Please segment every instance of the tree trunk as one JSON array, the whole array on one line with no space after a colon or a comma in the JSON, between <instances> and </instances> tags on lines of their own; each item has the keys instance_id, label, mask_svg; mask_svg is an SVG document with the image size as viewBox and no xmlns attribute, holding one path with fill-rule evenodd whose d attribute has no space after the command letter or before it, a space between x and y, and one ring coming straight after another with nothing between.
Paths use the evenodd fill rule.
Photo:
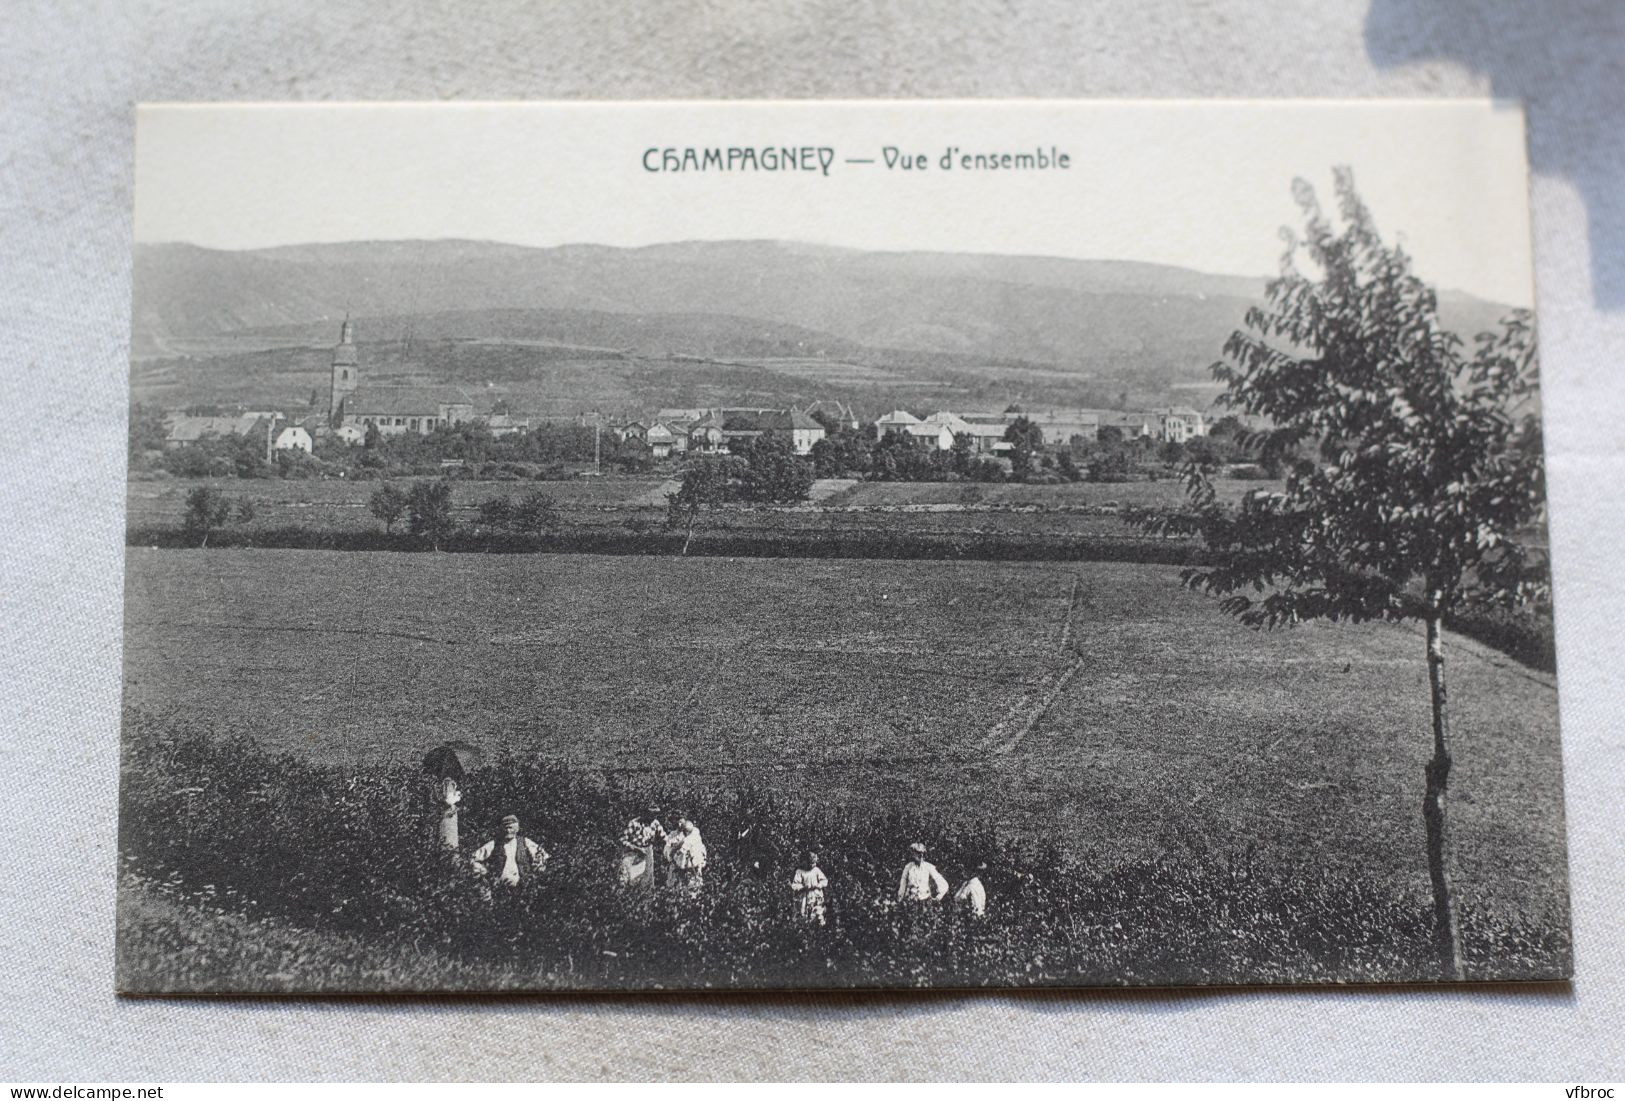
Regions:
<instances>
[{"instance_id":1,"label":"tree trunk","mask_svg":"<svg viewBox=\"0 0 1625 1101\"><path fill-rule=\"evenodd\" d=\"M1450 756L1441 615L1435 602L1433 613L1427 619L1427 662L1431 694L1434 743L1434 755L1425 768L1425 794L1423 804L1428 862L1434 902L1434 941L1441 977L1448 980L1462 980L1464 975L1457 918L1452 895L1447 860L1450 853L1446 809L1448 782L1452 761Z\"/></svg>"},{"instance_id":2,"label":"tree trunk","mask_svg":"<svg viewBox=\"0 0 1625 1101\"><path fill-rule=\"evenodd\" d=\"M690 517L685 540L681 553L682 557L687 555L694 535L695 526L697 519L697 509L690 512Z\"/></svg>"}]
</instances>

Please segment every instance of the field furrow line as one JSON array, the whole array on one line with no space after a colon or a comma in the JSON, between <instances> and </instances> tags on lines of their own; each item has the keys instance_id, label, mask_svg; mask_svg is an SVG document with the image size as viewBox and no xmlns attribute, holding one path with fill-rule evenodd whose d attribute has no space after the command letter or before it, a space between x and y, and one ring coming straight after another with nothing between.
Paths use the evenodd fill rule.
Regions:
<instances>
[{"instance_id":1,"label":"field furrow line","mask_svg":"<svg viewBox=\"0 0 1625 1101\"><path fill-rule=\"evenodd\" d=\"M978 746L993 755L1010 755L1076 677L1084 663L1084 657L1080 655L1054 679L1032 707L1018 710L992 729Z\"/></svg>"},{"instance_id":2,"label":"field furrow line","mask_svg":"<svg viewBox=\"0 0 1625 1101\"><path fill-rule=\"evenodd\" d=\"M456 645L457 639L398 630L307 625L286 625L255 623L206 623L153 620L131 620L126 623L127 628L161 628L179 630L212 630L254 633L331 634L395 638L411 641L431 642L446 645Z\"/></svg>"},{"instance_id":3,"label":"field furrow line","mask_svg":"<svg viewBox=\"0 0 1625 1101\"><path fill-rule=\"evenodd\" d=\"M1073 620L1077 602L1080 580L1078 576L1074 575L1070 592L1068 604L1063 622L1059 646L1063 650L1068 649L1071 641Z\"/></svg>"}]
</instances>

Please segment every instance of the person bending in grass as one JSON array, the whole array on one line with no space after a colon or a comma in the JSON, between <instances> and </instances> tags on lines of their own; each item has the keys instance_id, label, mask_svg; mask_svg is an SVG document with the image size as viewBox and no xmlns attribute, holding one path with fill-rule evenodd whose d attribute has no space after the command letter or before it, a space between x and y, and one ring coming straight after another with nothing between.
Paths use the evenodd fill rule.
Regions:
<instances>
[{"instance_id":1,"label":"person bending in grass","mask_svg":"<svg viewBox=\"0 0 1625 1101\"><path fill-rule=\"evenodd\" d=\"M472 856L472 867L481 876L490 878L495 884L505 887L517 887L542 870L550 855L533 840L521 835L519 819L510 813L502 819L502 835L487 842L475 850Z\"/></svg>"},{"instance_id":2,"label":"person bending in grass","mask_svg":"<svg viewBox=\"0 0 1625 1101\"><path fill-rule=\"evenodd\" d=\"M987 898L982 876L987 870L987 863L980 862L970 876L954 894L953 899L960 912L974 919L983 919L986 915Z\"/></svg>"}]
</instances>

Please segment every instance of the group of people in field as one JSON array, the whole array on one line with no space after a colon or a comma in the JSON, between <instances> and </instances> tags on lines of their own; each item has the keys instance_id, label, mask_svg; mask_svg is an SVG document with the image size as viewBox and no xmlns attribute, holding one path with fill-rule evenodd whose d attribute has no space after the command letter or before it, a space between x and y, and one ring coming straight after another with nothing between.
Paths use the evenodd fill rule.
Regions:
<instances>
[{"instance_id":1,"label":"group of people in field","mask_svg":"<svg viewBox=\"0 0 1625 1101\"><path fill-rule=\"evenodd\" d=\"M659 885L697 895L703 890L709 853L698 826L687 814L674 814L675 825L669 828L661 823L658 809L651 806L647 812L630 820L618 839L620 853L617 870L620 884L629 891L652 891ZM914 841L897 883L895 904L916 913L949 901L969 917L980 920L987 914L988 896L983 877L987 867L984 862L971 869L959 887L953 890L938 868L928 860L926 844ZM473 871L497 889L515 888L543 871L550 856L534 839L524 835L517 815L503 817L501 834L476 848L470 857ZM828 920L831 883L814 851L804 850L788 884L797 918L809 926L825 926Z\"/></svg>"}]
</instances>

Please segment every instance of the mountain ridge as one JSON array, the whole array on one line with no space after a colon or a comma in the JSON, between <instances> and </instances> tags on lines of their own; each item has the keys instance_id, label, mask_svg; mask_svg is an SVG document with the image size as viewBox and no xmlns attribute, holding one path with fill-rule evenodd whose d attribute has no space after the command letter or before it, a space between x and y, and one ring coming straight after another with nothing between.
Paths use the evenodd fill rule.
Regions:
<instances>
[{"instance_id":1,"label":"mountain ridge","mask_svg":"<svg viewBox=\"0 0 1625 1101\"><path fill-rule=\"evenodd\" d=\"M894 388L938 385L975 392L981 384L1020 388L1024 372L1059 401L1089 385L1161 394L1170 384L1210 383L1209 367L1250 307L1262 301L1266 280L1135 261L919 251L883 252L776 239L668 242L632 248L593 244L539 247L455 239L296 244L233 252L184 243L137 244L131 343L137 378L205 379L211 395L228 390L237 356L280 351L289 385L316 385L320 348L332 346L342 316L355 318L359 340L389 344L392 365L422 377L502 377L516 386L545 385L553 395L616 373L626 396L647 383L669 394L688 383L608 365L622 355L650 364L696 357L718 361L785 360L786 380L768 377L759 401L817 394L839 376L845 398L862 397L867 378ZM1467 296L1441 293L1441 316L1466 337L1491 325L1505 309ZM571 347L577 352L568 380L555 367ZM724 371L713 380L718 392L743 380ZM185 401L192 386L178 384L165 392ZM496 356L478 350L507 343L512 353ZM817 365L838 362L851 366L843 375ZM416 347L421 363L396 363Z\"/></svg>"}]
</instances>

